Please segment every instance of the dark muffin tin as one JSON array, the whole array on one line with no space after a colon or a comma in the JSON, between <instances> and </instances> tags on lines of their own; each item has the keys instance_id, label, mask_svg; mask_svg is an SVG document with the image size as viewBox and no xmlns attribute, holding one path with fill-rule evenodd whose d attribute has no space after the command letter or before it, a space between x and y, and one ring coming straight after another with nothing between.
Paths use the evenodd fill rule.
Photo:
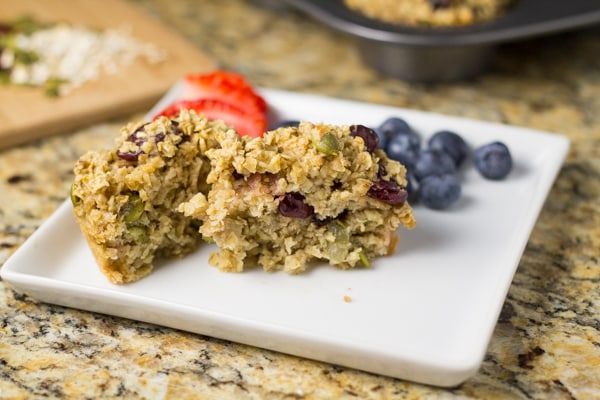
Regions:
<instances>
[{"instance_id":1,"label":"dark muffin tin","mask_svg":"<svg viewBox=\"0 0 600 400\"><path fill-rule=\"evenodd\" d=\"M387 75L410 81L451 81L471 77L483 71L496 46L501 43L520 40L592 25L600 22L600 0L518 0L501 16L493 20L464 27L448 28L415 28L389 24L368 18L347 8L341 0L285 0L288 4L307 13L316 19L336 29L351 35L357 39L359 48L365 61L379 71Z\"/></svg>"}]
</instances>

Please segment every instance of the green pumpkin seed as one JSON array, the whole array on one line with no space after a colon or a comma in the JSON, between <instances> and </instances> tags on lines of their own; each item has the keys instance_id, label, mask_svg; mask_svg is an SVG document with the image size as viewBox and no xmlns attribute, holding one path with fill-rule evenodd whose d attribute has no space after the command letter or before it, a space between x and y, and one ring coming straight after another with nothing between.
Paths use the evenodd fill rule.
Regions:
<instances>
[{"instance_id":1,"label":"green pumpkin seed","mask_svg":"<svg viewBox=\"0 0 600 400\"><path fill-rule=\"evenodd\" d=\"M326 133L317 143L316 141L315 146L318 151L327 155L331 155L337 153L339 150L339 144L337 138L331 133Z\"/></svg>"},{"instance_id":2,"label":"green pumpkin seed","mask_svg":"<svg viewBox=\"0 0 600 400\"><path fill-rule=\"evenodd\" d=\"M359 254L359 257L361 262L365 268L369 268L371 267L370 262L363 251L361 250Z\"/></svg>"},{"instance_id":3,"label":"green pumpkin seed","mask_svg":"<svg viewBox=\"0 0 600 400\"><path fill-rule=\"evenodd\" d=\"M70 198L73 205L73 206L77 206L81 200L81 198L80 198L74 194L74 188L75 184L73 183L70 188Z\"/></svg>"},{"instance_id":4,"label":"green pumpkin seed","mask_svg":"<svg viewBox=\"0 0 600 400\"><path fill-rule=\"evenodd\" d=\"M136 226L129 226L128 228L130 236L137 242L141 243L146 242L147 238L147 235L146 228L142 226L134 225Z\"/></svg>"},{"instance_id":5,"label":"green pumpkin seed","mask_svg":"<svg viewBox=\"0 0 600 400\"><path fill-rule=\"evenodd\" d=\"M140 219L144 211L144 203L139 196L135 195L131 195L127 203L123 207L121 212L124 216L124 222L134 222Z\"/></svg>"}]
</instances>

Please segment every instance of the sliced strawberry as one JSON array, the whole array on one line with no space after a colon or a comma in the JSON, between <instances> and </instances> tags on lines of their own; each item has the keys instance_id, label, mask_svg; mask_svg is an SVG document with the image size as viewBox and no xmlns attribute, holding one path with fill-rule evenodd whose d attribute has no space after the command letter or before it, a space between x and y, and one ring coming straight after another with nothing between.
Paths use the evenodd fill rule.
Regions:
<instances>
[{"instance_id":1,"label":"sliced strawberry","mask_svg":"<svg viewBox=\"0 0 600 400\"><path fill-rule=\"evenodd\" d=\"M177 116L181 109L188 109L196 111L198 114L202 114L212 120L220 119L235 129L240 136L260 137L265 132L267 125L266 117L264 113L256 112L247 112L234 105L218 99L207 99L206 98L191 100L181 100L173 103L154 117L165 116L171 118Z\"/></svg>"},{"instance_id":2,"label":"sliced strawberry","mask_svg":"<svg viewBox=\"0 0 600 400\"><path fill-rule=\"evenodd\" d=\"M267 108L267 103L253 88L247 80L241 75L231 72L221 70L202 74L191 74L186 76L185 80L187 84L180 95L180 99L185 100L190 100L204 98L208 98L220 100L231 104L244 110L265 112Z\"/></svg>"}]
</instances>

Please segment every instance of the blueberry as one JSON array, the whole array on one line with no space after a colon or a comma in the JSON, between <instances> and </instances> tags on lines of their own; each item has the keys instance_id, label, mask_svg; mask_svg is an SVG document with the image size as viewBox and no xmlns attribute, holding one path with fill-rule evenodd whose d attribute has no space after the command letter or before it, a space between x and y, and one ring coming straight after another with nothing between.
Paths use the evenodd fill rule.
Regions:
<instances>
[{"instance_id":1,"label":"blueberry","mask_svg":"<svg viewBox=\"0 0 600 400\"><path fill-rule=\"evenodd\" d=\"M492 142L476 149L474 153L474 163L476 168L485 178L495 180L500 180L506 177L512 169L512 158L508 148L503 142Z\"/></svg>"},{"instance_id":2,"label":"blueberry","mask_svg":"<svg viewBox=\"0 0 600 400\"><path fill-rule=\"evenodd\" d=\"M449 154L455 162L456 167L459 167L468 155L469 149L466 143L462 137L453 131L443 130L435 133L428 141L428 147L431 149L435 149L443 151Z\"/></svg>"},{"instance_id":3,"label":"blueberry","mask_svg":"<svg viewBox=\"0 0 600 400\"><path fill-rule=\"evenodd\" d=\"M418 197L419 199L418 192L418 187L417 187L411 174L407 172L407 176L406 177L407 181L406 190L408 194L408 198L406 199L410 202L408 203L414 204L418 202Z\"/></svg>"},{"instance_id":4,"label":"blueberry","mask_svg":"<svg viewBox=\"0 0 600 400\"><path fill-rule=\"evenodd\" d=\"M417 181L420 182L426 177L432 175L436 175L453 174L456 169L453 159L446 153L442 151L434 149L429 149L421 152L416 161L412 170L414 176Z\"/></svg>"},{"instance_id":5,"label":"blueberry","mask_svg":"<svg viewBox=\"0 0 600 400\"><path fill-rule=\"evenodd\" d=\"M387 136L386 135L383 130L380 129L380 127L376 127L371 129L377 134L379 145L377 146L381 149L385 150L387 146L388 140Z\"/></svg>"},{"instance_id":6,"label":"blueberry","mask_svg":"<svg viewBox=\"0 0 600 400\"><path fill-rule=\"evenodd\" d=\"M447 208L459 199L461 192L461 185L457 177L453 174L446 174L442 175L431 175L424 178L419 185L419 199L422 204L429 208L441 210Z\"/></svg>"},{"instance_id":7,"label":"blueberry","mask_svg":"<svg viewBox=\"0 0 600 400\"><path fill-rule=\"evenodd\" d=\"M418 135L411 131L409 132L401 132L397 134L389 139L386 150L388 157L399 162L404 165L409 169L412 169L416 162L421 148L421 139Z\"/></svg>"},{"instance_id":8,"label":"blueberry","mask_svg":"<svg viewBox=\"0 0 600 400\"><path fill-rule=\"evenodd\" d=\"M407 183L406 185L406 189L408 193L412 192L415 187L414 183L409 174L407 170L406 179Z\"/></svg>"},{"instance_id":9,"label":"blueberry","mask_svg":"<svg viewBox=\"0 0 600 400\"><path fill-rule=\"evenodd\" d=\"M276 129L286 127L297 127L300 123L300 121L296 120L281 120L274 124L274 126L270 129Z\"/></svg>"},{"instance_id":10,"label":"blueberry","mask_svg":"<svg viewBox=\"0 0 600 400\"><path fill-rule=\"evenodd\" d=\"M389 117L377 128L389 139L399 133L407 133L412 132L410 125L404 120L400 118L396 117Z\"/></svg>"}]
</instances>

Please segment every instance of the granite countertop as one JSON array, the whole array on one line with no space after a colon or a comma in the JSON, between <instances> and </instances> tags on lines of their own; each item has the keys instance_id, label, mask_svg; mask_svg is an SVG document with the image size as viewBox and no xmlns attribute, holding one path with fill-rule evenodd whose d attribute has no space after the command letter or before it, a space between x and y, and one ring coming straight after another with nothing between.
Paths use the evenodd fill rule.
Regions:
<instances>
[{"instance_id":1,"label":"granite countertop","mask_svg":"<svg viewBox=\"0 0 600 400\"><path fill-rule=\"evenodd\" d=\"M351 39L324 26L302 14L282 7L273 8L243 0L136 0L138 4L165 21L217 60L221 67L241 72L256 85L399 106L559 132L572 139L570 152L547 199L527 245L479 372L461 385L448 389L431 387L130 320L40 303L0 282L0 399L48 398L170 398L303 399L331 398L404 399L426 398L461 399L600 399L600 30L595 28L502 46L485 74L467 82L439 84L412 84L379 75L362 62ZM116 132L126 121L140 116L131 116L0 151L0 266L68 195L73 163L85 150L111 144Z\"/></svg>"}]
</instances>

